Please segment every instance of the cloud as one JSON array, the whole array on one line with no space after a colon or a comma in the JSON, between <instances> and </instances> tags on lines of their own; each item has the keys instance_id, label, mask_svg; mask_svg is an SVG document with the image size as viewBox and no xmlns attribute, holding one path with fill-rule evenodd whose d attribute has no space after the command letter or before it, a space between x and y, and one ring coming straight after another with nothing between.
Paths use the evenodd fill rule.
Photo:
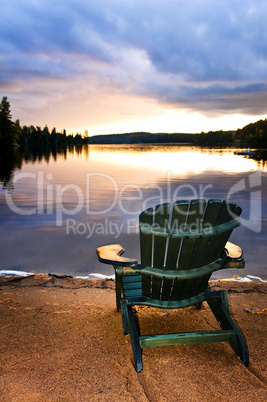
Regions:
<instances>
[{"instance_id":1,"label":"cloud","mask_svg":"<svg viewBox=\"0 0 267 402\"><path fill-rule=\"evenodd\" d=\"M41 107L57 99L67 98L70 93L75 97L75 89L84 96L93 97L95 93L140 97L179 109L198 111L208 116L229 113L241 113L255 115L266 113L267 87L267 27L266 23L267 5L266 0L206 0L200 1L164 0L100 0L93 2L82 0L55 1L47 0L9 0L0 15L0 91L11 96L18 106L20 97L30 96L28 103L33 102Z\"/></svg>"}]
</instances>

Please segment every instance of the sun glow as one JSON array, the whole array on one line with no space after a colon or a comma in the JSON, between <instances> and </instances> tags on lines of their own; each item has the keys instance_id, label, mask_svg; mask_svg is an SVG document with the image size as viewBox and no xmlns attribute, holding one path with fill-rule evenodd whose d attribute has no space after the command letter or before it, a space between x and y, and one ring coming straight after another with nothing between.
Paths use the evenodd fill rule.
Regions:
<instances>
[{"instance_id":1,"label":"sun glow","mask_svg":"<svg viewBox=\"0 0 267 402\"><path fill-rule=\"evenodd\" d=\"M147 145L143 146L139 145L133 146L126 145L117 147L117 146L93 146L90 146L90 160L103 161L111 165L120 165L122 170L131 167L135 170L141 170L162 171L164 166L164 172L168 171L174 174L185 175L189 173L199 174L205 171L221 170L227 172L242 172L257 170L257 162L251 159L246 159L234 154L234 150L217 150L201 149L194 147L178 146L159 146Z\"/></svg>"}]
</instances>

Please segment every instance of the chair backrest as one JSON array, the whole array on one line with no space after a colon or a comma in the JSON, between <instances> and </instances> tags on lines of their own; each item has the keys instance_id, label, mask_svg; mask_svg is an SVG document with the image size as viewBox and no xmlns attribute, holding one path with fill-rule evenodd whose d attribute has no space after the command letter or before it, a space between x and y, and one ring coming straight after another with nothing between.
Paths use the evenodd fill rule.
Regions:
<instances>
[{"instance_id":1,"label":"chair backrest","mask_svg":"<svg viewBox=\"0 0 267 402\"><path fill-rule=\"evenodd\" d=\"M163 276L143 275L142 279L143 285L143 295L160 300L180 300L193 296L206 289L211 273L197 278L182 280L164 278L164 271L173 270L189 270L206 266L219 259L234 227L240 224L238 218L242 212L241 208L234 204L219 200L208 200L199 199L190 201L177 201L172 204L168 203L157 205L154 210L150 208L142 212L139 217L140 237L141 265L161 269Z\"/></svg>"}]
</instances>

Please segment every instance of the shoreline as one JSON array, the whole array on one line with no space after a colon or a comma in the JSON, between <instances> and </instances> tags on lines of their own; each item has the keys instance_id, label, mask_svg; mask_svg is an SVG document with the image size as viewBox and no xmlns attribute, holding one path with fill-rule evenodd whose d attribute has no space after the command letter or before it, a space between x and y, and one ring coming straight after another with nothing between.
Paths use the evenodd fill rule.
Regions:
<instances>
[{"instance_id":1,"label":"shoreline","mask_svg":"<svg viewBox=\"0 0 267 402\"><path fill-rule=\"evenodd\" d=\"M91 273L87 275L75 275L77 276L60 274L46 273L35 273L23 271L13 270L6 270L2 269L0 272L0 278L6 277L11 278L18 278L18 277L22 278L31 276L46 275L55 277L60 278L71 278L75 279L94 280L115 280L115 274L111 275L107 275L99 273ZM259 276L251 275L247 274L246 276L235 275L231 278L225 278L211 279L210 282L237 282L241 283L243 282L247 283L252 282L267 283L267 281Z\"/></svg>"},{"instance_id":2,"label":"shoreline","mask_svg":"<svg viewBox=\"0 0 267 402\"><path fill-rule=\"evenodd\" d=\"M0 391L3 401L50 401L59 400L70 401L74 400L93 401L150 401L155 402L173 400L186 401L209 400L230 401L242 400L251 401L265 401L267 389L266 332L267 310L267 284L256 282L230 282L210 281L211 287L217 290L223 289L227 290L232 317L244 334L250 354L250 365L246 368L238 360L231 347L227 343L148 348L143 351L144 370L138 375L134 368L129 336L123 336L121 314L116 312L115 297L115 284L114 280L86 279L49 274L38 274L25 277L0 277L0 312L1 316L0 333L1 338L0 349L1 358L0 369ZM192 307L178 310L162 310L151 308L135 308L142 327L148 334L164 328L167 332L175 331L213 330L216 324L208 307L205 305L200 311Z\"/></svg>"}]
</instances>

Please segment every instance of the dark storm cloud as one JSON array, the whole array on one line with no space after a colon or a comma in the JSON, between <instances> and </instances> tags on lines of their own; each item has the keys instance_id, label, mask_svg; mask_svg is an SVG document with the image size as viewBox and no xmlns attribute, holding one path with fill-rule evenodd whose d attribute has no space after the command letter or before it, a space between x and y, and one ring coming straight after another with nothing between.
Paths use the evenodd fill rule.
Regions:
<instances>
[{"instance_id":1,"label":"dark storm cloud","mask_svg":"<svg viewBox=\"0 0 267 402\"><path fill-rule=\"evenodd\" d=\"M60 1L36 0L9 0L1 12L0 21L0 90L15 87L23 88L25 84L40 79L70 80L79 77L85 85L107 86L125 93L148 97L170 105L200 111L205 114L235 113L258 114L266 113L267 87L267 27L266 23L267 5L266 0L190 0L186 2L178 0L127 0L100 0L96 2L77 0Z\"/></svg>"}]
</instances>

